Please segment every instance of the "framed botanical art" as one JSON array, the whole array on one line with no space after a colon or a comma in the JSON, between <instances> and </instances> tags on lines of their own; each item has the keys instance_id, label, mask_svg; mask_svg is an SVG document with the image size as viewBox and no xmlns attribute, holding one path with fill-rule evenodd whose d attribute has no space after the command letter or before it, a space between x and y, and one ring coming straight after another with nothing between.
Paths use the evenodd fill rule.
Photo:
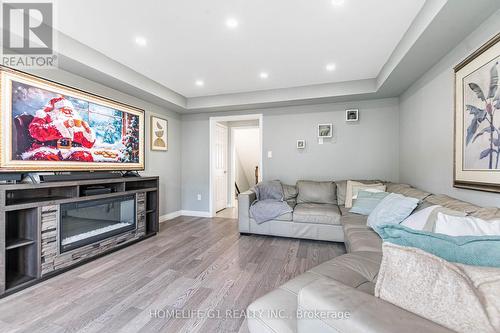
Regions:
<instances>
[{"instance_id":1,"label":"framed botanical art","mask_svg":"<svg viewBox=\"0 0 500 333\"><path fill-rule=\"evenodd\" d=\"M500 90L498 86L499 82L500 58L500 33L455 67L455 134L454 151L454 186L458 187L488 191L500 192Z\"/></svg>"},{"instance_id":2,"label":"framed botanical art","mask_svg":"<svg viewBox=\"0 0 500 333\"><path fill-rule=\"evenodd\" d=\"M150 132L151 144L151 150L166 151L168 150L168 120L160 118L155 116L151 116Z\"/></svg>"}]
</instances>

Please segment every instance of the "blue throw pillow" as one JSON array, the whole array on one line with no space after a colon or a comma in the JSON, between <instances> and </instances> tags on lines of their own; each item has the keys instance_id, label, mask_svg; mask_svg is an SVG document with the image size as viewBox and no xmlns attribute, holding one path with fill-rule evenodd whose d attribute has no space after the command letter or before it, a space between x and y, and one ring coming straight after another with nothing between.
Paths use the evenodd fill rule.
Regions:
<instances>
[{"instance_id":1,"label":"blue throw pillow","mask_svg":"<svg viewBox=\"0 0 500 333\"><path fill-rule=\"evenodd\" d=\"M350 210L350 212L359 214L364 215L369 215L374 209L389 193L385 192L375 192L360 190L355 201L354 202L353 206Z\"/></svg>"},{"instance_id":2,"label":"blue throw pillow","mask_svg":"<svg viewBox=\"0 0 500 333\"><path fill-rule=\"evenodd\" d=\"M382 225L374 228L384 241L404 246L418 248L442 258L448 261L470 265L494 267L500 267L500 236L456 236L456 237L408 228L404 226L391 224L392 225Z\"/></svg>"},{"instance_id":3,"label":"blue throw pillow","mask_svg":"<svg viewBox=\"0 0 500 333\"><path fill-rule=\"evenodd\" d=\"M373 228L378 225L387 224L399 224L411 214L418 204L420 200L413 198L404 196L400 194L390 193L375 207L368 217L367 224Z\"/></svg>"}]
</instances>

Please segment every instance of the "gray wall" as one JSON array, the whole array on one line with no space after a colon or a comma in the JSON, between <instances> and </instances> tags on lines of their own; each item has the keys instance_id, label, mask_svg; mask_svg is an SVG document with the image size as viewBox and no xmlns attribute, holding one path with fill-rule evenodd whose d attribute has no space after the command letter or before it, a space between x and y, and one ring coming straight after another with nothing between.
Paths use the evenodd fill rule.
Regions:
<instances>
[{"instance_id":1,"label":"gray wall","mask_svg":"<svg viewBox=\"0 0 500 333\"><path fill-rule=\"evenodd\" d=\"M293 184L299 179L311 179L315 180L355 178L376 178L397 181L399 176L399 162L398 99L381 99L346 103L324 104L232 112L224 112L209 114L190 114L182 116L182 206L184 210L209 211L209 116L263 113L263 179L279 179L287 183ZM335 140L325 140L322 146L316 142L317 123L334 123ZM360 123L345 123L345 108L360 108ZM305 151L297 151L296 146L296 139L305 139L307 143ZM267 159L267 150L273 150L273 158ZM197 201L196 194L201 194L203 200Z\"/></svg>"},{"instance_id":2,"label":"gray wall","mask_svg":"<svg viewBox=\"0 0 500 333\"><path fill-rule=\"evenodd\" d=\"M146 169L141 175L153 175L160 176L160 215L162 215L180 210L181 206L180 196L181 190L181 171L180 167L181 151L180 149L181 127L180 115L162 107L155 105L92 81L65 71L59 70L39 70L33 72L33 74L64 84L105 97L138 107L146 111L145 123L146 125L146 131L145 135L146 143L145 157ZM150 143L149 131L150 117L153 114L168 120L168 131L169 148L168 152L151 151L149 147Z\"/></svg>"},{"instance_id":3,"label":"gray wall","mask_svg":"<svg viewBox=\"0 0 500 333\"><path fill-rule=\"evenodd\" d=\"M500 11L497 11L467 38L409 88L400 98L400 180L431 192L446 194L481 205L500 206L500 194L489 193L453 188L453 143L454 111L454 74L453 67L470 54L500 30Z\"/></svg>"}]
</instances>

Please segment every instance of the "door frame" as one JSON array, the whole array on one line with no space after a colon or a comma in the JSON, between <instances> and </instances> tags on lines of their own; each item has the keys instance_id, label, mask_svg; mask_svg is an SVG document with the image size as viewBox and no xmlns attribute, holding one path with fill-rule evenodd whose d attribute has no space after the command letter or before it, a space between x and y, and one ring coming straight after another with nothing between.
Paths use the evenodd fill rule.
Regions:
<instances>
[{"instance_id":1,"label":"door frame","mask_svg":"<svg viewBox=\"0 0 500 333\"><path fill-rule=\"evenodd\" d=\"M219 211L224 210L222 209L228 208L228 198L227 187L228 189L230 179L229 178L229 169L230 167L228 163L229 161L228 148L229 150L229 128L227 125L217 122L215 124L215 128L218 126L224 129L225 133L224 144L223 148L224 152L223 151L225 162L225 169L224 173L225 173L224 191L225 193L224 208L217 210L217 203L216 199L214 200L215 214ZM216 175L214 170L214 179ZM214 183L215 185L215 180Z\"/></svg>"},{"instance_id":2,"label":"door frame","mask_svg":"<svg viewBox=\"0 0 500 333\"><path fill-rule=\"evenodd\" d=\"M261 178L263 178L264 173L263 166L263 114L247 114L245 115L221 116L213 117L209 117L209 214L211 217L215 217L216 213L215 207L214 182L215 173L213 164L214 160L213 155L214 151L213 144L214 146L215 124L218 122L237 121L248 120L259 120L259 138L260 142L261 156L259 166Z\"/></svg>"}]
</instances>

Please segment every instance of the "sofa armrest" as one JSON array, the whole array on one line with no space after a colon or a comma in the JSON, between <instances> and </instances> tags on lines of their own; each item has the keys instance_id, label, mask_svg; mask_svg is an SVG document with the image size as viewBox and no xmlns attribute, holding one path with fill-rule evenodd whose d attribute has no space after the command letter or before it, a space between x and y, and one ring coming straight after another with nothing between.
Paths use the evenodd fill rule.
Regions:
<instances>
[{"instance_id":1,"label":"sofa armrest","mask_svg":"<svg viewBox=\"0 0 500 333\"><path fill-rule=\"evenodd\" d=\"M256 199L256 193L250 190L243 192L238 195L238 210L239 228L239 232L246 233L250 232L250 221L249 210L250 206Z\"/></svg>"},{"instance_id":2,"label":"sofa armrest","mask_svg":"<svg viewBox=\"0 0 500 333\"><path fill-rule=\"evenodd\" d=\"M434 333L452 333L453 331L442 326L396 306L383 300L331 279L321 279L304 287L298 294L298 311L303 314L298 317L298 333L317 332L348 332L379 333L383 332L390 333L415 333L419 332Z\"/></svg>"}]
</instances>

